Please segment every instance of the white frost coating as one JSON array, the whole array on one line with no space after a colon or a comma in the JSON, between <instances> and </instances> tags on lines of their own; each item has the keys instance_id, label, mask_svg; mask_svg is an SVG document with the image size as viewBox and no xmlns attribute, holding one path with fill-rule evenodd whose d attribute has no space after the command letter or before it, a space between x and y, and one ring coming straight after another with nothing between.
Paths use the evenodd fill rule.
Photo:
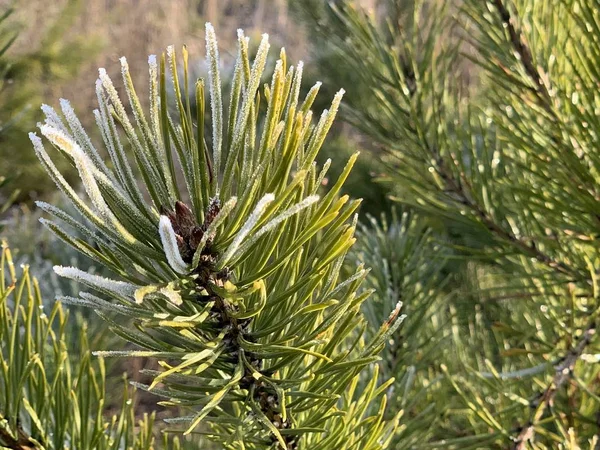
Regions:
<instances>
[{"instance_id":1,"label":"white frost coating","mask_svg":"<svg viewBox=\"0 0 600 450\"><path fill-rule=\"evenodd\" d=\"M299 98L301 84L303 73L303 64L301 60L297 65L294 82L294 91L293 89L291 104L296 108Z\"/></svg>"},{"instance_id":2,"label":"white frost coating","mask_svg":"<svg viewBox=\"0 0 600 450\"><path fill-rule=\"evenodd\" d=\"M95 351L91 353L95 356L104 357L152 357L160 354L160 352L154 351L134 350L132 351ZM139 384L141 386L145 386L140 384Z\"/></svg>"},{"instance_id":3,"label":"white frost coating","mask_svg":"<svg viewBox=\"0 0 600 450\"><path fill-rule=\"evenodd\" d=\"M139 102L135 93L132 85L128 63L124 56L119 59L121 66L121 71L124 87L128 97L134 117L139 128L144 132L147 128L147 124L144 117L141 115L137 106Z\"/></svg>"},{"instance_id":4,"label":"white frost coating","mask_svg":"<svg viewBox=\"0 0 600 450\"><path fill-rule=\"evenodd\" d=\"M320 130L320 134L319 139L322 142L331 127L336 116L342 99L345 93L345 89L340 89L335 95L330 107L327 113L326 120L324 127Z\"/></svg>"},{"instance_id":5,"label":"white frost coating","mask_svg":"<svg viewBox=\"0 0 600 450\"><path fill-rule=\"evenodd\" d=\"M245 243L240 248L238 253L241 255L253 244L261 237L272 230L278 225L292 216L298 213L309 206L317 202L321 198L317 195L312 195L297 203L286 210L271 220L261 228Z\"/></svg>"},{"instance_id":6,"label":"white frost coating","mask_svg":"<svg viewBox=\"0 0 600 450\"><path fill-rule=\"evenodd\" d=\"M148 57L149 73L149 89L150 111L150 115L151 127L154 135L154 139L158 141L160 134L159 109L158 75L158 68L156 55L151 55ZM162 157L162 152L159 153Z\"/></svg>"},{"instance_id":7,"label":"white frost coating","mask_svg":"<svg viewBox=\"0 0 600 450\"><path fill-rule=\"evenodd\" d=\"M259 201L253 211L239 231L226 251L219 260L218 266L223 267L231 258L238 249L243 241L254 227L264 212L266 208L275 198L273 194L270 193L263 196Z\"/></svg>"},{"instance_id":8,"label":"white frost coating","mask_svg":"<svg viewBox=\"0 0 600 450\"><path fill-rule=\"evenodd\" d=\"M364 276L369 272L370 272L370 269L360 269L353 275L339 284L328 294L328 298L333 296L339 292L345 287L356 280Z\"/></svg>"},{"instance_id":9,"label":"white frost coating","mask_svg":"<svg viewBox=\"0 0 600 450\"><path fill-rule=\"evenodd\" d=\"M325 284L325 286L328 286L329 288L333 287L334 283L336 280L338 276L342 266L344 259L345 258L338 258L335 262L332 268Z\"/></svg>"},{"instance_id":10,"label":"white frost coating","mask_svg":"<svg viewBox=\"0 0 600 450\"><path fill-rule=\"evenodd\" d=\"M161 216L159 223L159 232L163 248L169 264L178 274L186 274L188 271L188 266L182 258L178 248L175 234L170 219L166 216Z\"/></svg>"},{"instance_id":11,"label":"white frost coating","mask_svg":"<svg viewBox=\"0 0 600 450\"><path fill-rule=\"evenodd\" d=\"M86 228L82 225L72 220L67 223L79 232L88 238L96 240L102 243L106 244L105 239L100 238L90 231L90 229ZM68 236L70 233L57 223L47 219L43 218L39 218L38 221L44 226L56 234L56 230ZM61 213L63 211L57 210Z\"/></svg>"},{"instance_id":12,"label":"white frost coating","mask_svg":"<svg viewBox=\"0 0 600 450\"><path fill-rule=\"evenodd\" d=\"M311 103L317 95L323 82L317 81L311 88L307 94L304 101L302 108L303 110L307 104L307 102Z\"/></svg>"},{"instance_id":13,"label":"white frost coating","mask_svg":"<svg viewBox=\"0 0 600 450\"><path fill-rule=\"evenodd\" d=\"M75 141L83 143L93 161L95 166L104 173L108 175L109 171L103 161L93 144L89 136L83 127L69 101L65 99L59 99L63 114L73 134Z\"/></svg>"},{"instance_id":14,"label":"white frost coating","mask_svg":"<svg viewBox=\"0 0 600 450\"><path fill-rule=\"evenodd\" d=\"M74 267L54 266L53 269L56 274L62 277L77 281L96 289L106 290L125 297L131 297L134 293L136 289L135 285L126 282L108 279L97 275L93 275Z\"/></svg>"},{"instance_id":15,"label":"white frost coating","mask_svg":"<svg viewBox=\"0 0 600 450\"><path fill-rule=\"evenodd\" d=\"M98 68L99 76L99 80L101 84L111 101L114 105L118 113L126 117L126 113L124 107L114 86L111 79L104 68Z\"/></svg>"},{"instance_id":16,"label":"white frost coating","mask_svg":"<svg viewBox=\"0 0 600 450\"><path fill-rule=\"evenodd\" d=\"M316 128L309 142L308 149L306 156L305 164L313 160L316 155L332 125L337 113L343 96L345 92L342 88L335 95L329 110L324 110Z\"/></svg>"},{"instance_id":17,"label":"white frost coating","mask_svg":"<svg viewBox=\"0 0 600 450\"><path fill-rule=\"evenodd\" d=\"M46 169L59 189L68 197L82 214L91 219L102 222L102 219L96 216L94 212L81 200L77 194L66 181L57 169L44 148L41 138L31 131L29 137L34 147L35 153L42 164Z\"/></svg>"},{"instance_id":18,"label":"white frost coating","mask_svg":"<svg viewBox=\"0 0 600 450\"><path fill-rule=\"evenodd\" d=\"M35 152L38 153L44 153L45 155L45 152L41 138L38 136L33 132L29 132L28 135L34 147Z\"/></svg>"},{"instance_id":19,"label":"white frost coating","mask_svg":"<svg viewBox=\"0 0 600 450\"><path fill-rule=\"evenodd\" d=\"M54 144L74 159L84 153L79 146L70 135L57 128L54 127L47 124L41 124L39 128L42 134L50 140Z\"/></svg>"},{"instance_id":20,"label":"white frost coating","mask_svg":"<svg viewBox=\"0 0 600 450\"><path fill-rule=\"evenodd\" d=\"M340 89L335 95L331 105L330 111L334 114L338 113L337 112L342 99L345 93L345 89Z\"/></svg>"},{"instance_id":21,"label":"white frost coating","mask_svg":"<svg viewBox=\"0 0 600 450\"><path fill-rule=\"evenodd\" d=\"M107 109L107 102L104 91L102 87L102 83L99 78L96 82L96 92L99 109L93 110L97 125L101 131L101 133L110 157L121 180L121 182L124 178L124 174L122 170L116 153L116 149L115 145L121 145L118 141L118 135L115 135L116 143L113 141Z\"/></svg>"},{"instance_id":22,"label":"white frost coating","mask_svg":"<svg viewBox=\"0 0 600 450\"><path fill-rule=\"evenodd\" d=\"M99 68L99 77L101 84L108 96L119 117L121 123L125 129L129 138L137 149L141 149L141 144L124 108L116 89L106 71L104 68Z\"/></svg>"},{"instance_id":23,"label":"white frost coating","mask_svg":"<svg viewBox=\"0 0 600 450\"><path fill-rule=\"evenodd\" d=\"M222 139L223 113L222 109L221 84L219 69L219 55L216 37L214 29L211 23L206 23L205 29L206 31L206 53L209 70L209 87L211 99L211 107L213 134L213 160L216 174L220 173Z\"/></svg>"},{"instance_id":24,"label":"white frost coating","mask_svg":"<svg viewBox=\"0 0 600 450\"><path fill-rule=\"evenodd\" d=\"M116 129L116 125L109 109L110 105L107 99L103 87L102 82L99 78L96 82L96 92L99 106L99 110L95 110L94 113L97 123L102 132L102 135L111 160L112 161L119 180L121 184L126 185L129 180L133 180L133 176L122 145L119 137L119 133L110 131ZM143 203L143 199L141 194L138 189L132 189L128 190L132 197Z\"/></svg>"},{"instance_id":25,"label":"white frost coating","mask_svg":"<svg viewBox=\"0 0 600 450\"><path fill-rule=\"evenodd\" d=\"M61 303L66 304L82 306L94 309L98 309L110 311L118 310L122 313L132 312L132 308L129 308L114 302L109 302L105 300L87 293L83 292L80 294L82 298L66 296L56 297Z\"/></svg>"},{"instance_id":26,"label":"white frost coating","mask_svg":"<svg viewBox=\"0 0 600 450\"><path fill-rule=\"evenodd\" d=\"M276 63L271 83L266 115L267 120L263 128L263 133L260 141L259 148L262 152L266 145L272 145L272 142L267 142L266 140L274 139L277 134L276 127L272 127L271 120L272 111L276 111L277 105L274 98L276 87L276 83L283 78L283 62L280 58Z\"/></svg>"},{"instance_id":27,"label":"white frost coating","mask_svg":"<svg viewBox=\"0 0 600 450\"><path fill-rule=\"evenodd\" d=\"M40 132L54 144L70 156L74 161L87 194L95 207L105 218L112 221L113 217L111 212L103 197L95 179L94 174L95 168L89 157L83 152L77 143L72 140L72 138L61 131L47 125L41 125Z\"/></svg>"},{"instance_id":28,"label":"white frost coating","mask_svg":"<svg viewBox=\"0 0 600 450\"><path fill-rule=\"evenodd\" d=\"M331 158L328 158L323 165L316 182L315 185L315 189L319 189L330 167L332 161Z\"/></svg>"},{"instance_id":29,"label":"white frost coating","mask_svg":"<svg viewBox=\"0 0 600 450\"><path fill-rule=\"evenodd\" d=\"M268 38L268 34L263 34L252 68L247 88L244 93L242 109L235 126L232 147L234 148L240 145L245 135L245 131L251 107L253 103L267 59L269 47Z\"/></svg>"},{"instance_id":30,"label":"white frost coating","mask_svg":"<svg viewBox=\"0 0 600 450\"><path fill-rule=\"evenodd\" d=\"M106 124L103 122L100 111L98 109L94 109L93 112L97 127L99 128L105 145L109 151L110 153L110 144L108 140L108 133L107 135L108 130L106 128Z\"/></svg>"},{"instance_id":31,"label":"white frost coating","mask_svg":"<svg viewBox=\"0 0 600 450\"><path fill-rule=\"evenodd\" d=\"M403 305L403 302L399 300L396 304L394 309L391 312L388 318L388 322L392 322L397 316ZM404 320L405 316L404 314L403 316L398 317L397 321L398 320Z\"/></svg>"},{"instance_id":32,"label":"white frost coating","mask_svg":"<svg viewBox=\"0 0 600 450\"><path fill-rule=\"evenodd\" d=\"M61 130L64 132L68 132L62 120L56 111L50 106L46 104L42 104L41 109L45 116L45 123Z\"/></svg>"}]
</instances>

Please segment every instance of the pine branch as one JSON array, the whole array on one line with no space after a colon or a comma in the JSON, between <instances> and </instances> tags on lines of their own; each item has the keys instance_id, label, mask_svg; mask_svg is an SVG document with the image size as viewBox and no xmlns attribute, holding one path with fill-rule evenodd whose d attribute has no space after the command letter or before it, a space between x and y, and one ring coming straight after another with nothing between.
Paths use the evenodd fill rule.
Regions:
<instances>
[{"instance_id":1,"label":"pine branch","mask_svg":"<svg viewBox=\"0 0 600 450\"><path fill-rule=\"evenodd\" d=\"M447 168L445 161L436 149L430 149L431 153L434 155L436 172L445 183L443 190L445 192L451 192L455 194L454 198L462 205L468 207L491 234L512 247L525 256L534 258L541 263L563 275L571 277L571 281L579 279L586 274L581 274L580 271L569 266L569 265L546 254L536 247L534 240L527 241L516 236L495 221L482 205L472 199L469 193L470 186L465 175L461 172L458 177L454 176L453 172Z\"/></svg>"},{"instance_id":2,"label":"pine branch","mask_svg":"<svg viewBox=\"0 0 600 450\"><path fill-rule=\"evenodd\" d=\"M547 86L543 83L543 78L538 71L535 64L532 53L527 43L524 35L517 28L516 18L512 16L502 0L492 0L499 14L509 33L510 39L515 52L520 56L520 61L523 65L526 72L536 86L536 93L542 105L552 116L556 118L555 112L553 110L551 104L551 98Z\"/></svg>"},{"instance_id":3,"label":"pine branch","mask_svg":"<svg viewBox=\"0 0 600 450\"><path fill-rule=\"evenodd\" d=\"M409 208L426 213L436 225L451 231L465 267L472 267L474 282L461 280L459 297L467 297L457 306L450 299L448 303L461 317L456 324L456 351L464 363L447 372L471 416L450 417L447 432L459 435L455 441L440 432L440 444L472 448L506 444L505 439L520 432L527 438L528 426L514 433L514 424L523 422L518 405L527 404L533 388L525 380L537 379L553 366L558 371L561 353L558 340L566 328L574 333L590 328L590 317L597 309L597 249L592 237L597 234L597 182L600 164L596 151L599 19L597 0L569 3L517 2L527 16L520 22L508 0L461 2L467 45L446 39L447 29L427 29L428 19L433 16L444 24L444 18L421 10L401 26L391 27L346 2L339 2L315 24L330 44L320 55L338 57L330 75L332 80L351 74L354 88L346 111L349 122L370 139L389 172L379 178L388 183L395 198ZM582 384L576 394L548 400L568 417L569 430L562 423L563 413L536 423L538 446L555 445L564 438L585 444L595 431L593 422L572 412L577 394L588 412L597 406L597 398ZM461 75L454 70L459 52L477 64L482 78L467 76L474 81L464 92ZM580 364L575 368L586 384L595 384L595 370ZM413 68L418 88L413 92L406 78L404 55L408 55L408 66ZM488 305L490 299L520 298L524 301ZM472 373L476 379L459 386L464 370ZM565 283L570 283L568 305L564 304ZM432 2L408 2L407 9ZM565 386L567 381L557 378L552 382ZM564 362L574 371L575 362ZM443 405L454 403L444 396Z\"/></svg>"},{"instance_id":4,"label":"pine branch","mask_svg":"<svg viewBox=\"0 0 600 450\"><path fill-rule=\"evenodd\" d=\"M575 365L585 350L591 343L596 334L596 322L592 320L592 323L585 329L576 346L572 348L569 352L554 365L555 371L555 375L552 381L545 390L534 397L529 406L531 410L531 414L528 423L519 428L519 434L513 440L514 444L511 448L514 450L524 450L535 440L535 427L544 414L547 409L552 407L556 393L570 380Z\"/></svg>"},{"instance_id":5,"label":"pine branch","mask_svg":"<svg viewBox=\"0 0 600 450\"><path fill-rule=\"evenodd\" d=\"M402 320L397 309L367 341L355 331L365 327L365 319L358 311L371 292L358 289L367 272L361 269L344 279L341 270L344 258L355 241L356 211L360 202L338 195L359 154L353 155L329 190L319 196L328 165L318 173L315 159L335 119L344 91L340 90L315 124L310 110L320 85L313 86L302 103L299 97L303 65L288 68L285 53L282 49L269 85L259 89L269 53L268 36L264 34L253 61L249 60L248 40L238 31L238 52L230 91L229 114L223 114L222 74L214 29L207 23L206 30L212 133L210 140L204 138L204 83L197 80L195 96L197 118L191 112L187 50L183 50L183 83L179 76L174 48L169 47L158 69L157 58L150 56L150 119L146 118L134 88L125 59L121 59L123 81L135 123L103 68L96 86L99 107L95 115L112 165L97 159L89 139L78 126L66 128L58 114L46 107L47 120L39 129L52 145L75 164L86 189L87 199L80 197L59 172L38 135L30 136L42 164L82 217L88 219L103 242L97 258L123 280L98 277L74 268L55 267L56 274L77 280L96 292L63 301L93 307L117 334L141 349L95 352L106 357L156 357L160 366L151 383L137 386L166 399L165 404L181 407L192 415L177 420L187 423L186 435L205 422L213 433L209 437L225 448L337 450L355 448L378 449L392 438L399 415L384 423L385 384L361 392L353 389ZM53 231L62 229L55 219L77 224L79 219L56 213L53 221L44 221ZM84 239L76 241L67 235L65 240L79 250L90 247ZM131 146L136 166L130 165L122 138ZM112 314L125 315L135 326L114 321ZM186 190L180 193L173 181L181 180ZM167 71L173 87L167 90ZM174 151L180 166L172 163ZM132 174L140 172L142 184ZM266 115L259 104L266 102Z\"/></svg>"},{"instance_id":6,"label":"pine branch","mask_svg":"<svg viewBox=\"0 0 600 450\"><path fill-rule=\"evenodd\" d=\"M102 360L90 361L87 327L83 326L77 330L68 320L68 314L57 301L50 310L43 304L38 281L31 275L29 266L23 264L17 272L7 242L2 240L0 251L0 447L15 450L75 447L83 449L118 450L127 441L133 449L146 450L152 449L153 439L148 439L154 415L147 415L136 421L128 387L124 382L122 403L111 420L105 420L103 408L110 401L106 396L106 369ZM70 348L73 341L77 346L77 353Z\"/></svg>"}]
</instances>

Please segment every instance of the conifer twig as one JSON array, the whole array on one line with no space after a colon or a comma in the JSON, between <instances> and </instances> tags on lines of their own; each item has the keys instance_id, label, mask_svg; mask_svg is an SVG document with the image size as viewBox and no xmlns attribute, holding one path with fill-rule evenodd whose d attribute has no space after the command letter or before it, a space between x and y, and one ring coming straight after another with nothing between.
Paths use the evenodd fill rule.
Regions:
<instances>
[{"instance_id":1,"label":"conifer twig","mask_svg":"<svg viewBox=\"0 0 600 450\"><path fill-rule=\"evenodd\" d=\"M531 442L534 438L535 432L534 428L536 424L543 415L547 408L551 406L558 391L571 377L574 366L592 340L596 333L596 322L594 320L586 329L576 346L555 364L555 375L552 381L545 390L540 393L530 402L530 407L531 411L530 420L524 425L518 428L519 433L513 440L512 450L524 450L528 442Z\"/></svg>"},{"instance_id":2,"label":"conifer twig","mask_svg":"<svg viewBox=\"0 0 600 450\"><path fill-rule=\"evenodd\" d=\"M534 258L548 267L557 271L564 275L574 277L578 277L579 273L561 261L555 259L543 252L532 243L528 243L514 235L496 222L481 206L480 204L472 200L467 193L463 184L448 169L438 150L434 149L430 151L435 155L435 168L437 173L445 183L445 192L452 191L458 198L459 203L469 208L478 217L481 222L490 232L519 250L526 255ZM462 177L464 182L469 187L466 177Z\"/></svg>"},{"instance_id":3,"label":"conifer twig","mask_svg":"<svg viewBox=\"0 0 600 450\"><path fill-rule=\"evenodd\" d=\"M543 81L538 70L535 66L532 53L522 33L517 28L514 17L512 16L502 0L494 0L493 2L500 15L502 21L505 23L510 36L511 43L516 53L518 54L527 74L536 85L536 93L542 102L542 106L551 114L555 116L554 112L552 111L549 91Z\"/></svg>"}]
</instances>

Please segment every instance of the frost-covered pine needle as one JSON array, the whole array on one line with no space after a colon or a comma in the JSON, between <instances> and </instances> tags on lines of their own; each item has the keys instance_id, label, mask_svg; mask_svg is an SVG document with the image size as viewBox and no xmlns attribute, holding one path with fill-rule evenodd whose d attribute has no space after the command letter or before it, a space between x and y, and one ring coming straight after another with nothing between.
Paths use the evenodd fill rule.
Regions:
<instances>
[{"instance_id":1,"label":"frost-covered pine needle","mask_svg":"<svg viewBox=\"0 0 600 450\"><path fill-rule=\"evenodd\" d=\"M332 162L331 158L328 158L323 165L321 170L317 178L315 185L315 190L318 190L321 186L330 167Z\"/></svg>"},{"instance_id":2,"label":"frost-covered pine needle","mask_svg":"<svg viewBox=\"0 0 600 450\"><path fill-rule=\"evenodd\" d=\"M304 64L301 60L297 65L296 71L294 77L291 94L290 103L290 112L292 109L295 111L298 103L301 86L302 77L303 73L303 68Z\"/></svg>"},{"instance_id":3,"label":"frost-covered pine needle","mask_svg":"<svg viewBox=\"0 0 600 450\"><path fill-rule=\"evenodd\" d=\"M169 264L177 273L184 274L188 272L188 266L183 260L179 251L175 234L170 219L166 216L161 216L159 223L159 232L163 249Z\"/></svg>"},{"instance_id":4,"label":"frost-covered pine needle","mask_svg":"<svg viewBox=\"0 0 600 450\"><path fill-rule=\"evenodd\" d=\"M94 172L97 168L93 164L88 156L83 152L78 144L69 136L64 133L60 130L45 124L40 126L41 133L51 142L67 154L72 158L77 168L87 194L95 207L104 218L112 221L113 216L108 206L105 201L94 176Z\"/></svg>"},{"instance_id":5,"label":"frost-covered pine needle","mask_svg":"<svg viewBox=\"0 0 600 450\"><path fill-rule=\"evenodd\" d=\"M220 173L221 157L223 118L223 113L221 91L221 84L219 68L219 55L217 41L214 29L211 23L206 23L205 29L206 31L206 53L209 71L209 86L211 101L211 109L213 133L213 160L216 174Z\"/></svg>"},{"instance_id":6,"label":"frost-covered pine needle","mask_svg":"<svg viewBox=\"0 0 600 450\"><path fill-rule=\"evenodd\" d=\"M371 269L365 269L360 266L356 273L339 284L327 295L330 297L335 295L347 286L353 282L365 276L369 273ZM332 281L328 279L328 282Z\"/></svg>"},{"instance_id":7,"label":"frost-covered pine needle","mask_svg":"<svg viewBox=\"0 0 600 450\"><path fill-rule=\"evenodd\" d=\"M150 121L154 139L158 143L160 139L160 111L159 98L158 75L158 67L156 55L151 55L148 57L149 71L149 89L150 111Z\"/></svg>"},{"instance_id":8,"label":"frost-covered pine needle","mask_svg":"<svg viewBox=\"0 0 600 450\"><path fill-rule=\"evenodd\" d=\"M265 195L260 199L255 208L239 231L226 251L221 257L218 263L218 267L220 268L224 267L238 249L244 240L248 235L261 217L267 206L275 199L274 194L270 193Z\"/></svg>"},{"instance_id":9,"label":"frost-covered pine needle","mask_svg":"<svg viewBox=\"0 0 600 450\"><path fill-rule=\"evenodd\" d=\"M107 175L110 173L81 123L77 117L73 108L68 100L64 99L59 100L63 114L72 132L75 141L84 145L86 152L92 160L95 166L100 170Z\"/></svg>"},{"instance_id":10,"label":"frost-covered pine needle","mask_svg":"<svg viewBox=\"0 0 600 450\"><path fill-rule=\"evenodd\" d=\"M42 104L41 109L45 116L45 123L58 129L66 133L68 131L62 120L54 108L46 104Z\"/></svg>"},{"instance_id":11,"label":"frost-covered pine needle","mask_svg":"<svg viewBox=\"0 0 600 450\"><path fill-rule=\"evenodd\" d=\"M403 321L406 316L407 315L403 315L399 316L400 311L403 305L403 302L399 299L396 304L394 309L391 312L386 322L387 325L390 325L398 321Z\"/></svg>"},{"instance_id":12,"label":"frost-covered pine needle","mask_svg":"<svg viewBox=\"0 0 600 450\"><path fill-rule=\"evenodd\" d=\"M304 114L308 113L322 85L322 82L318 81L317 81L309 91L306 96L301 108L301 110Z\"/></svg>"},{"instance_id":13,"label":"frost-covered pine needle","mask_svg":"<svg viewBox=\"0 0 600 450\"><path fill-rule=\"evenodd\" d=\"M137 287L131 283L114 280L91 274L74 267L57 266L59 265L53 267L54 272L59 276L81 282L93 288L109 291L124 297L132 297Z\"/></svg>"},{"instance_id":14,"label":"frost-covered pine needle","mask_svg":"<svg viewBox=\"0 0 600 450\"><path fill-rule=\"evenodd\" d=\"M238 198L234 196L229 199L221 208L218 214L212 221L204 233L194 255L192 264L194 268L197 267L199 262L202 251L209 239L214 239L217 229L230 214L237 203Z\"/></svg>"},{"instance_id":15,"label":"frost-covered pine needle","mask_svg":"<svg viewBox=\"0 0 600 450\"><path fill-rule=\"evenodd\" d=\"M271 231L281 223L306 208L317 202L321 198L317 195L312 195L297 203L289 208L279 215L272 219L261 228L239 248L238 253L240 256L246 251L261 237L265 234Z\"/></svg>"},{"instance_id":16,"label":"frost-covered pine needle","mask_svg":"<svg viewBox=\"0 0 600 450\"><path fill-rule=\"evenodd\" d=\"M260 84L261 76L265 67L269 49L268 34L263 34L263 36L257 52L250 76L250 80L244 94L242 109L235 126L234 130L233 143L232 147L235 148L240 145L246 133L246 127L249 117L251 108L254 102L255 96Z\"/></svg>"},{"instance_id":17,"label":"frost-covered pine needle","mask_svg":"<svg viewBox=\"0 0 600 450\"><path fill-rule=\"evenodd\" d=\"M80 298L69 296L63 296L57 297L57 300L64 304L87 307L97 310L102 310L112 312L117 312L123 314L127 314L138 313L131 308L114 302L110 302L87 293L84 292L79 295L83 296Z\"/></svg>"}]
</instances>

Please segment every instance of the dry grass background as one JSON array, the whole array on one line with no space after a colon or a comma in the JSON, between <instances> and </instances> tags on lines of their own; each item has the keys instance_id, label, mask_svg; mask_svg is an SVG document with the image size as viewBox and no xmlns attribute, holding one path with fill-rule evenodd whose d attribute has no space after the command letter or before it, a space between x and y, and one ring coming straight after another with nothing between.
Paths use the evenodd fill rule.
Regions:
<instances>
[{"instance_id":1,"label":"dry grass background","mask_svg":"<svg viewBox=\"0 0 600 450\"><path fill-rule=\"evenodd\" d=\"M185 44L190 51L191 58L200 59L204 57L204 22L209 21L215 26L220 42L221 51L225 53L232 51L235 45L236 29L243 28L248 35L256 39L263 32L269 33L274 46L285 46L292 60L305 58L308 52L305 38L300 25L296 24L289 12L288 0L78 0L79 6L62 39L82 39L98 49L87 58L75 77L61 82L53 82L44 88L44 101L54 105L61 96L70 99L78 111L88 112L95 103L94 83L97 77L97 67L105 67L112 77L119 79L119 57L126 56L138 87L146 86L146 68L148 54L158 54L171 44L178 48ZM15 54L32 51L40 46L47 32L72 0L0 0L1 9L12 4L16 9L14 19L21 25L21 32L11 52ZM64 53L65 61L71 56Z\"/></svg>"}]
</instances>

